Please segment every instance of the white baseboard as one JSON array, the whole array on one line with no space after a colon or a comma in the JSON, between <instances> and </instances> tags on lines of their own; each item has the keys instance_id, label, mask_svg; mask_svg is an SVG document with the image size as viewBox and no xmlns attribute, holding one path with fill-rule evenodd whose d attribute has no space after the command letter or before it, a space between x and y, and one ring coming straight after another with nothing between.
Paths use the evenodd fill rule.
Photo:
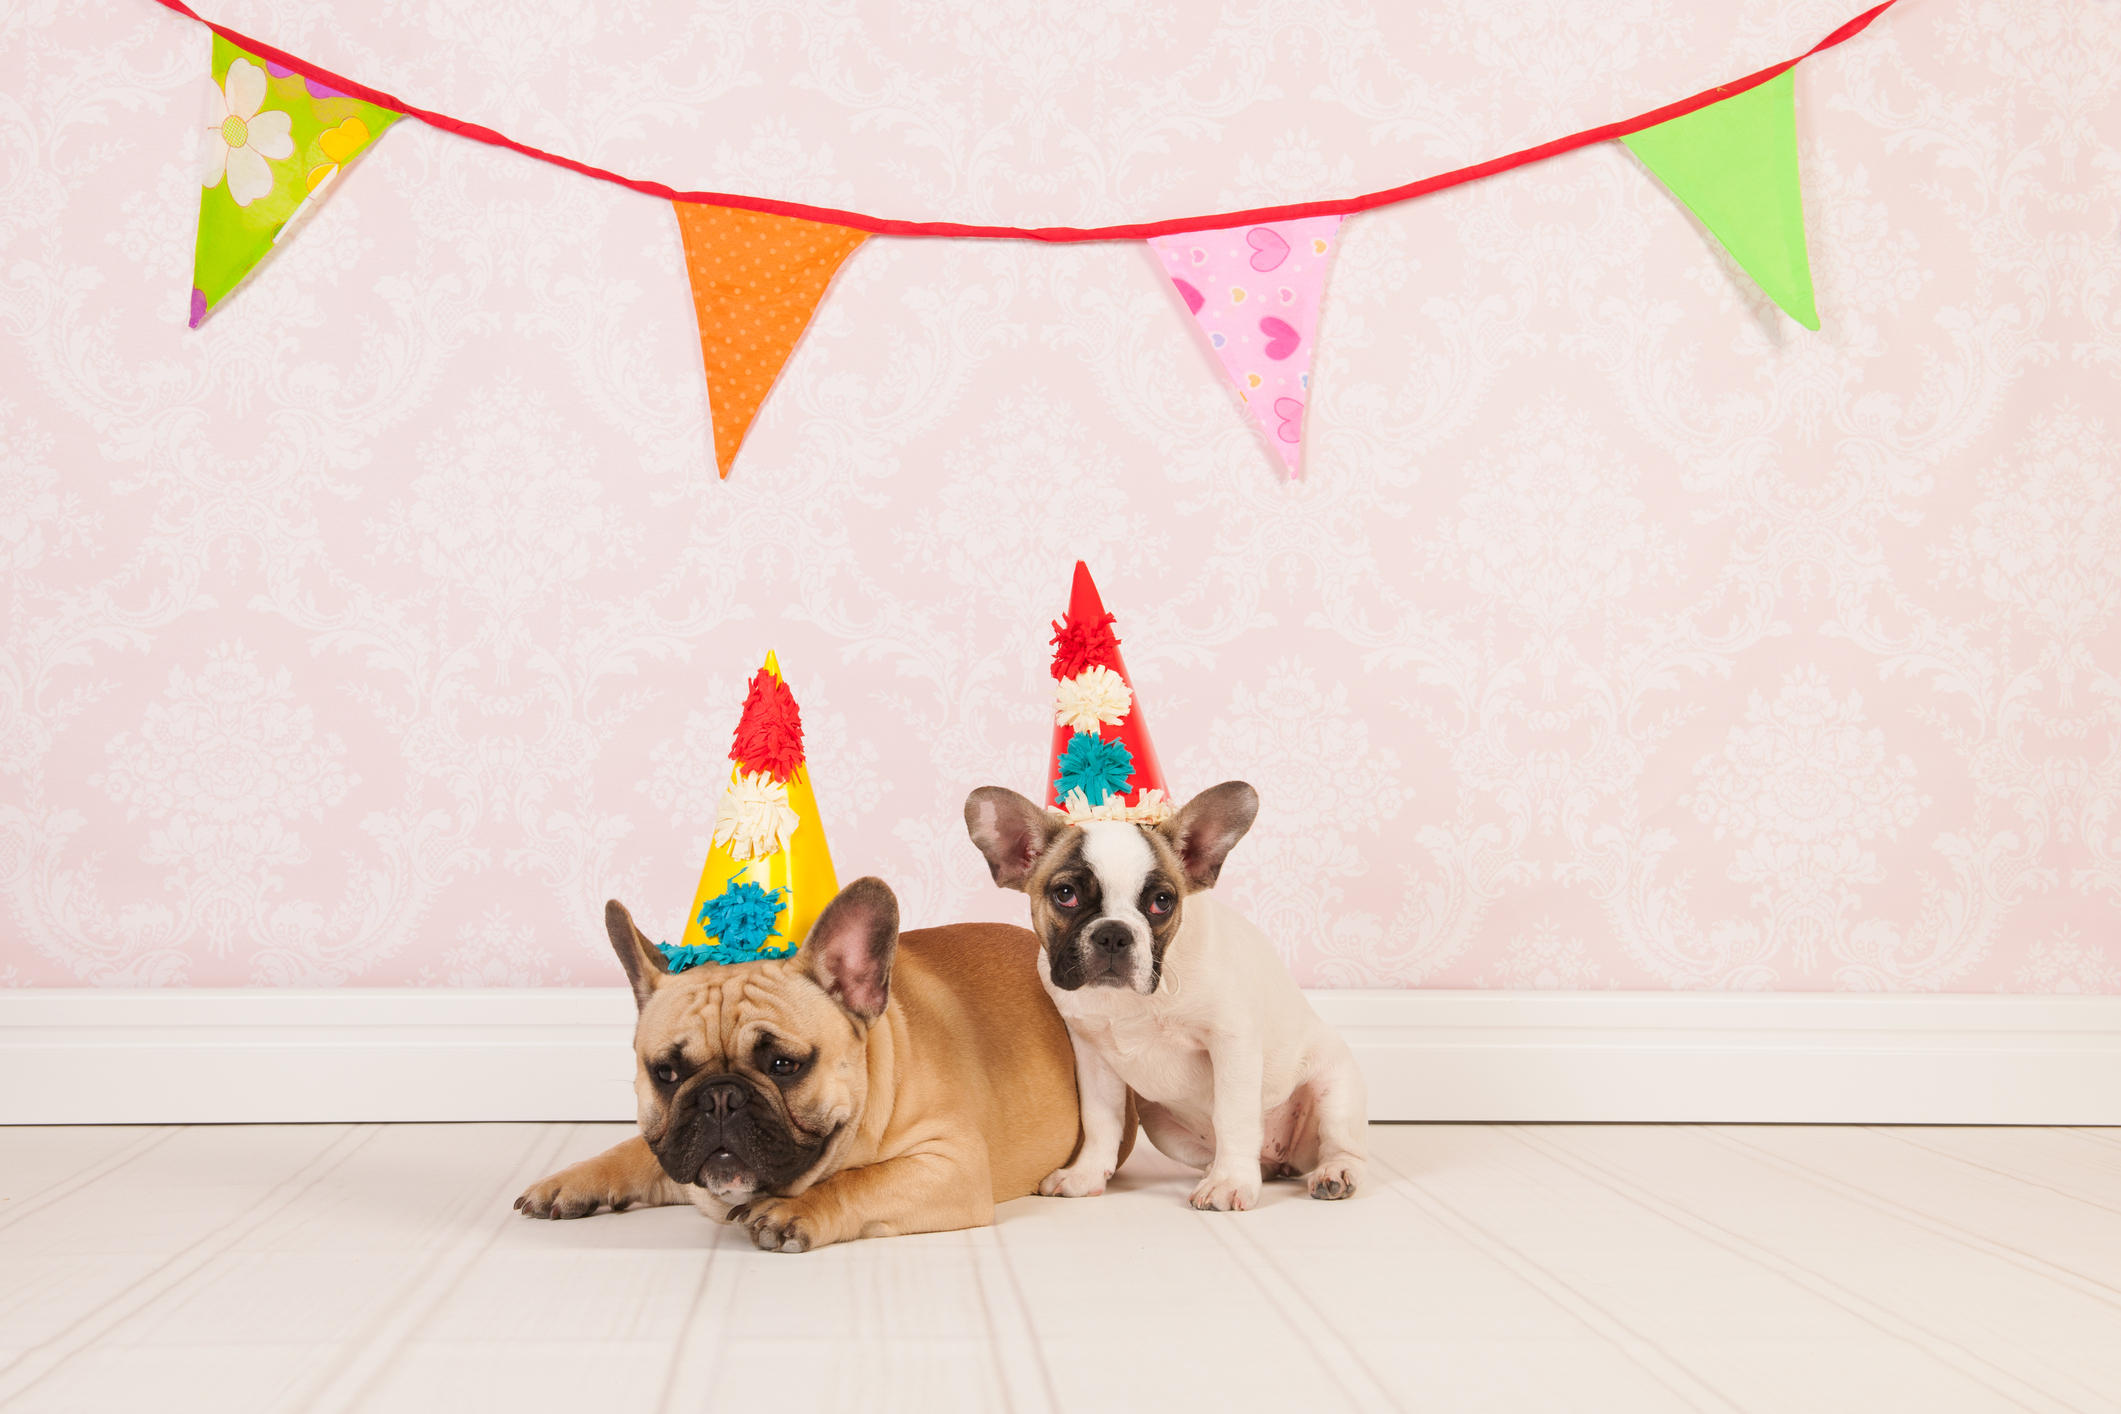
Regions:
<instances>
[{"instance_id":1,"label":"white baseboard","mask_svg":"<svg viewBox=\"0 0 2121 1414\"><path fill-rule=\"evenodd\" d=\"M1454 1121L1833 1123L2121 1125L2121 996L1349 991L1311 994L1315 1006L1349 1040L1369 1075L1372 1119Z\"/></svg>"},{"instance_id":2,"label":"white baseboard","mask_svg":"<svg viewBox=\"0 0 2121 1414\"><path fill-rule=\"evenodd\" d=\"M2121 997L1343 991L1310 993L1314 1006L1349 1039L1369 1076L1373 1119L1414 1121L1779 1122L2121 1125ZM32 990L0 991L0 1123L631 1120L631 998L624 989Z\"/></svg>"}]
</instances>

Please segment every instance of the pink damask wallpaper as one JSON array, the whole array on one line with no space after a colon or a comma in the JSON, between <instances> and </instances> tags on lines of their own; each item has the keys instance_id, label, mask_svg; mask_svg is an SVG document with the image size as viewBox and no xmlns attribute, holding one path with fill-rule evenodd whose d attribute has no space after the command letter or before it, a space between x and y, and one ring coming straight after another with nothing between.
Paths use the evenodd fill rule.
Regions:
<instances>
[{"instance_id":1,"label":"pink damask wallpaper","mask_svg":"<svg viewBox=\"0 0 2121 1414\"><path fill-rule=\"evenodd\" d=\"M1078 556L1098 574L1177 794L1242 776L1266 803L1223 883L1309 986L2121 991L2121 10L2106 2L1905 0L1861 38L1798 70L1798 127L1822 332L1784 319L1617 144L1350 220L1324 300L1303 478L1285 478L1144 246L870 240L849 262L725 484L714 477L694 322L668 206L404 121L349 173L313 223L195 333L185 330L207 33L145 0L14 7L0 24L0 898L0 981L15 985L614 985L598 910L614 894L674 938L704 854L743 681L773 647L806 711L813 773L841 875L885 875L914 923L1022 915L988 880L958 821L966 790L993 781L1035 793L1048 733L1044 642ZM1849 16L1853 0L1290 7L1140 3L343 3L206 5L235 27L440 109L637 176L912 216L1019 223L1140 219L1374 189L1635 113L1802 50Z\"/></svg>"}]
</instances>

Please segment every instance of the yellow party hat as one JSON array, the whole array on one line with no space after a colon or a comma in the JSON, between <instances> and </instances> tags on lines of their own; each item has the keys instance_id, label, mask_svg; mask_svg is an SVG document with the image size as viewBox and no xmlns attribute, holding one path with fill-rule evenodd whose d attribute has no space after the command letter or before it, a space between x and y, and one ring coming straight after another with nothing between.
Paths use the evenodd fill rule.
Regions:
<instances>
[{"instance_id":1,"label":"yellow party hat","mask_svg":"<svg viewBox=\"0 0 2121 1414\"><path fill-rule=\"evenodd\" d=\"M769 653L750 686L731 749L732 774L716 818L712 842L680 944L661 944L672 972L703 963L728 964L786 955L799 946L814 921L839 890L834 868L805 763L799 710L782 678L775 654Z\"/></svg>"}]
</instances>

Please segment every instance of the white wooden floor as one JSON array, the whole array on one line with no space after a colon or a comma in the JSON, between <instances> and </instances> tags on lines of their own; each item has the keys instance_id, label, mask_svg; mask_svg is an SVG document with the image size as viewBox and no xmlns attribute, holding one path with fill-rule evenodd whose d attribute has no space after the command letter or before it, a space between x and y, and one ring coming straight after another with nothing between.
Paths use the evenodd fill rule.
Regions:
<instances>
[{"instance_id":1,"label":"white wooden floor","mask_svg":"<svg viewBox=\"0 0 2121 1414\"><path fill-rule=\"evenodd\" d=\"M1020 1200L988 1231L862 1242L797 1256L762 1253L686 1208L538 1223L509 1211L524 1183L624 1136L627 1126L497 1124L0 1129L0 1409L26 1411L313 1411L998 1410L1849 1410L2121 1410L2121 1130L1626 1126L1375 1126L1372 1186L1353 1203L1317 1203L1283 1183L1250 1215L1196 1214L1182 1203L1192 1177L1145 1148L1099 1200Z\"/></svg>"}]
</instances>

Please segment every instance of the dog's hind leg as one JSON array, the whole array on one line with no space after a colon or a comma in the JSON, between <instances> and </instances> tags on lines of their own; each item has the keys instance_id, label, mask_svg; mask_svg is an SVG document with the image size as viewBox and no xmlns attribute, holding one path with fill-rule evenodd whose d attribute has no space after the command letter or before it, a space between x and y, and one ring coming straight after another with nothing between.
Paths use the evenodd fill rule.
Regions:
<instances>
[{"instance_id":1,"label":"dog's hind leg","mask_svg":"<svg viewBox=\"0 0 2121 1414\"><path fill-rule=\"evenodd\" d=\"M1180 1122L1162 1106L1137 1096L1137 1105L1143 1132L1160 1152L1180 1163L1199 1169L1207 1169L1214 1161L1215 1151L1212 1135L1203 1136Z\"/></svg>"},{"instance_id":2,"label":"dog's hind leg","mask_svg":"<svg viewBox=\"0 0 2121 1414\"><path fill-rule=\"evenodd\" d=\"M1352 1196L1365 1178L1367 1147L1367 1089L1365 1079L1353 1057L1343 1046L1340 1055L1309 1082L1317 1109L1319 1162L1304 1178L1311 1197L1319 1199L1342 1199Z\"/></svg>"},{"instance_id":3,"label":"dog's hind leg","mask_svg":"<svg viewBox=\"0 0 2121 1414\"><path fill-rule=\"evenodd\" d=\"M669 1178L645 1140L637 1135L598 1156L573 1165L532 1185L514 1202L515 1209L535 1218L574 1218L588 1216L608 1205L615 1213L631 1206L664 1206L686 1202L682 1188Z\"/></svg>"}]
</instances>

